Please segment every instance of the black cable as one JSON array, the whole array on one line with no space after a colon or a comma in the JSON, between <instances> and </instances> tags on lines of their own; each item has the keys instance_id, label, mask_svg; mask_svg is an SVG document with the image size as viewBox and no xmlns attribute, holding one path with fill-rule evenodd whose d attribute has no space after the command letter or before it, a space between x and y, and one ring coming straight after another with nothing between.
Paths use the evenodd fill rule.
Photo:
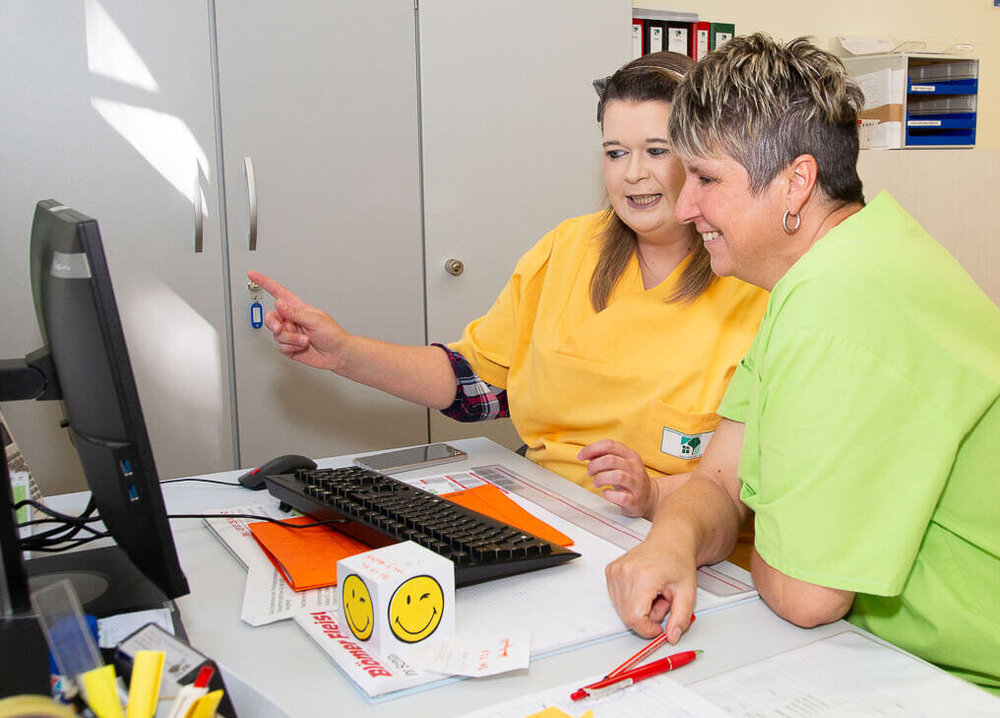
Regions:
<instances>
[{"instance_id":1,"label":"black cable","mask_svg":"<svg viewBox=\"0 0 1000 718\"><path fill-rule=\"evenodd\" d=\"M34 552L53 553L57 553L70 550L97 540L110 536L110 534L100 534L84 538L74 539L71 541L62 541L58 544L54 545L46 545L36 546L29 543L27 546L22 540L22 550L29 550Z\"/></svg>"},{"instance_id":2,"label":"black cable","mask_svg":"<svg viewBox=\"0 0 1000 718\"><path fill-rule=\"evenodd\" d=\"M45 531L20 539L21 550L48 551L66 550L53 548L65 544L68 549L90 541L109 536L109 533L97 531L85 524L99 522L100 518L92 515L96 510L96 501L91 497L83 512L77 516L72 516L56 511L33 499L27 499L16 503L13 508L17 509L27 505L52 518L32 520L18 524L18 528L49 523L57 523L61 525ZM81 531L86 531L93 535L76 540L75 536Z\"/></svg>"},{"instance_id":3,"label":"black cable","mask_svg":"<svg viewBox=\"0 0 1000 718\"><path fill-rule=\"evenodd\" d=\"M18 524L19 528L57 522L61 525L40 533L20 539L20 549L28 551L54 553L63 552L112 535L109 531L97 531L86 524L101 522L100 516L92 516L96 509L96 503L92 495L83 512L75 517L52 509L33 499L26 499L18 502L11 507L16 510L28 505L51 518L32 520ZM290 524L283 520L261 515L243 514L169 514L167 519L192 518L238 518L251 519L269 522L291 529L303 529L336 524L347 523L349 519L335 519L302 524ZM227 482L208 479L190 477L162 481L161 484L185 481L194 481L238 487L243 487L237 482ZM82 530L92 534L86 537L75 538Z\"/></svg>"},{"instance_id":4,"label":"black cable","mask_svg":"<svg viewBox=\"0 0 1000 718\"><path fill-rule=\"evenodd\" d=\"M245 488L237 482L229 482L203 478L191 477L184 478L180 478L164 480L159 483L164 484L187 481L191 481L208 483Z\"/></svg>"},{"instance_id":5,"label":"black cable","mask_svg":"<svg viewBox=\"0 0 1000 718\"><path fill-rule=\"evenodd\" d=\"M28 526L37 526L41 524L54 523L59 523L62 525L38 533L34 533L24 539L39 542L45 541L69 539L82 531L95 535L107 535L107 533L85 525L75 525L62 523L56 519L37 519L33 521L26 521L21 524L17 524L19 529ZM59 534L65 531L70 531L64 536L59 536ZM97 522L99 518L88 519Z\"/></svg>"},{"instance_id":6,"label":"black cable","mask_svg":"<svg viewBox=\"0 0 1000 718\"><path fill-rule=\"evenodd\" d=\"M274 523L292 529L303 529L337 523L347 523L349 519L337 519L322 521L306 524L290 524L283 520L271 517L258 515L229 513L231 514L169 514L168 519L189 518L240 518L255 519Z\"/></svg>"},{"instance_id":7,"label":"black cable","mask_svg":"<svg viewBox=\"0 0 1000 718\"><path fill-rule=\"evenodd\" d=\"M70 524L77 524L92 520L91 515L96 509L96 501L91 497L87 505L82 513L76 516L65 514L52 509L40 502L33 499L25 499L14 504L13 509L16 511L26 505L31 507L47 515Z\"/></svg>"},{"instance_id":8,"label":"black cable","mask_svg":"<svg viewBox=\"0 0 1000 718\"><path fill-rule=\"evenodd\" d=\"M42 532L30 534L30 540L45 540L58 535L60 533L69 530L70 534L62 538L70 538L81 531L85 531L91 534L95 534L104 533L89 526L81 524L68 524L56 519L38 519L25 522L18 525L18 529L26 527L52 523L59 523L61 525ZM87 520L90 522L99 522L102 520L98 517Z\"/></svg>"}]
</instances>

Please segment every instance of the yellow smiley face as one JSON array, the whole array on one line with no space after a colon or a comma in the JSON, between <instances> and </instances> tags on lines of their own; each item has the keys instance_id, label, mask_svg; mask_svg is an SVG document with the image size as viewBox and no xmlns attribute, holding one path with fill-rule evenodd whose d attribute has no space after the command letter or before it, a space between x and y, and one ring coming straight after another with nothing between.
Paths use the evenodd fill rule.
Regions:
<instances>
[{"instance_id":1,"label":"yellow smiley face","mask_svg":"<svg viewBox=\"0 0 1000 718\"><path fill-rule=\"evenodd\" d=\"M399 640L409 643L416 643L430 636L440 623L444 609L444 596L440 585L433 577L422 575L409 579L399 586L391 598L388 609L388 616L392 632Z\"/></svg>"},{"instance_id":2,"label":"yellow smiley face","mask_svg":"<svg viewBox=\"0 0 1000 718\"><path fill-rule=\"evenodd\" d=\"M363 580L354 573L345 578L342 588L342 606L346 621L353 635L358 639L363 641L368 639L371 635L374 623L374 614L369 590Z\"/></svg>"}]
</instances>

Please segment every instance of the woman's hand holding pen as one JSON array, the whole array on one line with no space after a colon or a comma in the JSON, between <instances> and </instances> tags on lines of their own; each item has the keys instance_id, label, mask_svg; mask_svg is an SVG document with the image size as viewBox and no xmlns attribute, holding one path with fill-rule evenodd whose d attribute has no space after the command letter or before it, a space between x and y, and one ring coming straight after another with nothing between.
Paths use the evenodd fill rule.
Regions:
<instances>
[{"instance_id":1,"label":"woman's hand holding pen","mask_svg":"<svg viewBox=\"0 0 1000 718\"><path fill-rule=\"evenodd\" d=\"M292 359L311 367L336 371L345 363L347 346L350 335L328 314L306 303L276 281L256 271L250 271L247 276L275 299L275 308L264 315L264 324L271 331L279 351Z\"/></svg>"},{"instance_id":2,"label":"woman's hand holding pen","mask_svg":"<svg viewBox=\"0 0 1000 718\"><path fill-rule=\"evenodd\" d=\"M694 562L694 550L676 545L673 540L658 540L656 524L645 541L606 566L606 576L610 598L623 622L643 637L652 638L662 633L661 623L669 611L670 616L665 629L670 643L675 645L689 625L695 605L697 586L697 567Z\"/></svg>"}]
</instances>

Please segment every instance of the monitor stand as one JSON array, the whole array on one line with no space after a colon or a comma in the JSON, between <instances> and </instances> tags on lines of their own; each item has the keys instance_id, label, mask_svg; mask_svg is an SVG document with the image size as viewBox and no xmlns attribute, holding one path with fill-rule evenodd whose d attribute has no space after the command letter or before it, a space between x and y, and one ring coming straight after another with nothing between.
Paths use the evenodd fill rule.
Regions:
<instances>
[{"instance_id":1,"label":"monitor stand","mask_svg":"<svg viewBox=\"0 0 1000 718\"><path fill-rule=\"evenodd\" d=\"M0 653L0 698L20 694L50 695L51 691L48 645L39 623L33 614L9 616L0 618L0 644L5 648Z\"/></svg>"},{"instance_id":2,"label":"monitor stand","mask_svg":"<svg viewBox=\"0 0 1000 718\"><path fill-rule=\"evenodd\" d=\"M170 605L170 598L137 569L122 549L115 545L97 548L39 557L25 561L30 588L35 591L63 579L69 579L77 594L84 612L101 618L119 613L154 608L162 608Z\"/></svg>"}]
</instances>

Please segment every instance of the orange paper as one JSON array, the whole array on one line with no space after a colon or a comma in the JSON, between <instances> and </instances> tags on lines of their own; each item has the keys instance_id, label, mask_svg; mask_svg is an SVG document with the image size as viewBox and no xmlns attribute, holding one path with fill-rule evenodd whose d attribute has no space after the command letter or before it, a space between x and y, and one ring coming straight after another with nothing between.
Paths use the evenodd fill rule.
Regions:
<instances>
[{"instance_id":1,"label":"orange paper","mask_svg":"<svg viewBox=\"0 0 1000 718\"><path fill-rule=\"evenodd\" d=\"M501 489L491 484L485 484L478 487L441 495L445 498L464 507L508 524L558 545L568 547L573 545L572 539L535 517L507 496Z\"/></svg>"},{"instance_id":2,"label":"orange paper","mask_svg":"<svg viewBox=\"0 0 1000 718\"><path fill-rule=\"evenodd\" d=\"M368 551L371 547L327 526L320 526L304 529L289 529L270 522L249 523L249 528L275 567L293 589L297 591L336 585L337 581L337 560ZM312 524L316 520L306 515L288 520L282 523L297 524Z\"/></svg>"}]
</instances>

